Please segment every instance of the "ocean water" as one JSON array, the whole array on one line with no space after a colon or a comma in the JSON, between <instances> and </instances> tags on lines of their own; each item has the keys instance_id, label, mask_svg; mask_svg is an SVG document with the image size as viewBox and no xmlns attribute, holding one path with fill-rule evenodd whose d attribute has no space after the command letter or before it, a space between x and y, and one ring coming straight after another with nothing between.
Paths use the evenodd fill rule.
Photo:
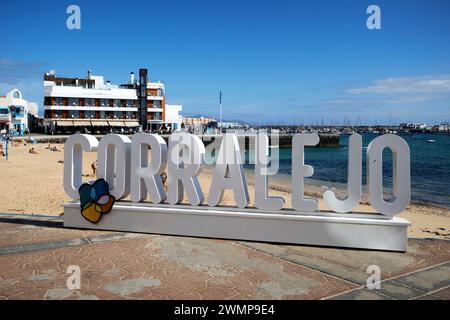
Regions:
<instances>
[{"instance_id":1,"label":"ocean water","mask_svg":"<svg viewBox=\"0 0 450 320\"><path fill-rule=\"evenodd\" d=\"M436 205L450 208L450 135L430 134L405 134L401 136L409 143L411 162L411 198L412 202ZM318 148L307 148L305 152L305 163L314 166L314 175L307 181L310 183L340 188L344 188L347 180L348 162L348 135L341 135L340 140L340 147ZM392 189L392 154L388 148L383 152L383 185L385 189L385 193L388 197ZM280 148L279 153L280 160L279 169L279 175L291 175L291 148ZM363 186L366 186L366 157L367 145L379 135L375 134L362 134L363 140ZM428 143L429 138L436 141L433 143ZM246 165L246 168L251 169L252 165Z\"/></svg>"}]
</instances>

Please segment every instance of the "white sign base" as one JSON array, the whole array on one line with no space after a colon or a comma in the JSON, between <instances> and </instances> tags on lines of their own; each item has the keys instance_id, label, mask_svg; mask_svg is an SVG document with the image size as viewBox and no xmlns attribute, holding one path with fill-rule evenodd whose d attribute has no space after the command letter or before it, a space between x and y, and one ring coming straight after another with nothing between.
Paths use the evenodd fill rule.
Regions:
<instances>
[{"instance_id":1,"label":"white sign base","mask_svg":"<svg viewBox=\"0 0 450 320\"><path fill-rule=\"evenodd\" d=\"M394 251L407 251L407 228L411 222L399 217L389 218L380 215L359 213L343 214L321 212L303 213L287 210L268 212L248 208L244 209L201 206L196 207L179 205L171 206L166 204L158 205L146 203L116 202L110 213L104 214L101 220L96 224L89 222L81 215L79 202L64 203L64 227L133 232L228 239L326 246Z\"/></svg>"}]
</instances>

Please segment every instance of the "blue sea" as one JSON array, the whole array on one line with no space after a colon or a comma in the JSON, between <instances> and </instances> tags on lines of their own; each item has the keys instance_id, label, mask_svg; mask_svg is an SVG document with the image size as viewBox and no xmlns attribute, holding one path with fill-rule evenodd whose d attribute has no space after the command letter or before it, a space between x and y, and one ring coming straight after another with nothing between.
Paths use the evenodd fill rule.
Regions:
<instances>
[{"instance_id":1,"label":"blue sea","mask_svg":"<svg viewBox=\"0 0 450 320\"><path fill-rule=\"evenodd\" d=\"M408 142L411 153L411 197L412 202L437 205L437 206L450 207L450 135L438 134L405 134L401 137ZM305 152L305 163L314 166L315 173L308 182L319 185L326 185L339 188L344 188L347 181L348 135L340 135L340 147L307 148ZM383 183L387 193L392 189L392 154L387 148L383 154ZM279 175L291 175L291 148L279 148L280 162ZM366 152L368 143L380 135L374 134L362 134L363 140L363 186L366 186ZM435 140L435 143L428 143L427 140Z\"/></svg>"}]
</instances>

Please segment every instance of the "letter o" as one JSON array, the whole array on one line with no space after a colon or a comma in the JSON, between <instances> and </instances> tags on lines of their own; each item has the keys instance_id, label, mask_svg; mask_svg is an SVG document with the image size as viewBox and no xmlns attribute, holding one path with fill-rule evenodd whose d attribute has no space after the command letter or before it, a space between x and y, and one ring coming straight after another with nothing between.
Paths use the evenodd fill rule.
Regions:
<instances>
[{"instance_id":1,"label":"letter o","mask_svg":"<svg viewBox=\"0 0 450 320\"><path fill-rule=\"evenodd\" d=\"M130 170L131 141L126 135L112 134L108 134L100 140L98 153L97 157L98 161L98 165L97 178L103 178L109 183L109 193L117 199L123 198L129 195L130 189L130 178L128 174Z\"/></svg>"},{"instance_id":2,"label":"letter o","mask_svg":"<svg viewBox=\"0 0 450 320\"><path fill-rule=\"evenodd\" d=\"M405 210L410 201L410 150L406 141L398 135L387 134L376 138L369 145L367 149L367 183L369 199L372 206L382 214L391 217ZM393 199L390 201L385 201L383 197L383 186L382 153L385 148L389 148L392 152L393 178Z\"/></svg>"}]
</instances>

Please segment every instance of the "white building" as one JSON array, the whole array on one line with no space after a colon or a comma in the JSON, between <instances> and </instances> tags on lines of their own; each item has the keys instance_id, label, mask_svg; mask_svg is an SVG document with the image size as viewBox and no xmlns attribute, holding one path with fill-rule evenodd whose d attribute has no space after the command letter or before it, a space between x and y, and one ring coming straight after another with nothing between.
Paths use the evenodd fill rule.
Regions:
<instances>
[{"instance_id":1,"label":"white building","mask_svg":"<svg viewBox=\"0 0 450 320\"><path fill-rule=\"evenodd\" d=\"M181 129L182 119L181 113L182 109L182 105L172 105L166 104L165 115L165 123L166 123L172 126L172 130L174 131L178 131Z\"/></svg>"},{"instance_id":2,"label":"white building","mask_svg":"<svg viewBox=\"0 0 450 320\"><path fill-rule=\"evenodd\" d=\"M450 132L450 124L445 123L441 123L443 124L438 125L438 130L436 131L443 132Z\"/></svg>"},{"instance_id":3,"label":"white building","mask_svg":"<svg viewBox=\"0 0 450 320\"><path fill-rule=\"evenodd\" d=\"M11 134L16 135L21 135L25 134L28 130L28 115L31 114L37 117L38 115L38 108L36 103L30 102L22 98L22 93L18 89L14 89L5 96L0 96L0 129L1 131L9 129Z\"/></svg>"},{"instance_id":4,"label":"white building","mask_svg":"<svg viewBox=\"0 0 450 320\"><path fill-rule=\"evenodd\" d=\"M44 123L47 132L61 133L83 131L103 132L116 131L136 131L140 128L139 117L139 84L134 79L134 73L130 73L129 83L118 86L106 81L103 76L94 76L89 70L87 77L83 79L75 78L56 77L55 73L51 72L44 75ZM157 131L164 126L181 123L178 119L178 111L181 111L181 106L167 107L165 101L165 89L163 83L147 81L147 102L145 107L148 125L144 130Z\"/></svg>"}]
</instances>

